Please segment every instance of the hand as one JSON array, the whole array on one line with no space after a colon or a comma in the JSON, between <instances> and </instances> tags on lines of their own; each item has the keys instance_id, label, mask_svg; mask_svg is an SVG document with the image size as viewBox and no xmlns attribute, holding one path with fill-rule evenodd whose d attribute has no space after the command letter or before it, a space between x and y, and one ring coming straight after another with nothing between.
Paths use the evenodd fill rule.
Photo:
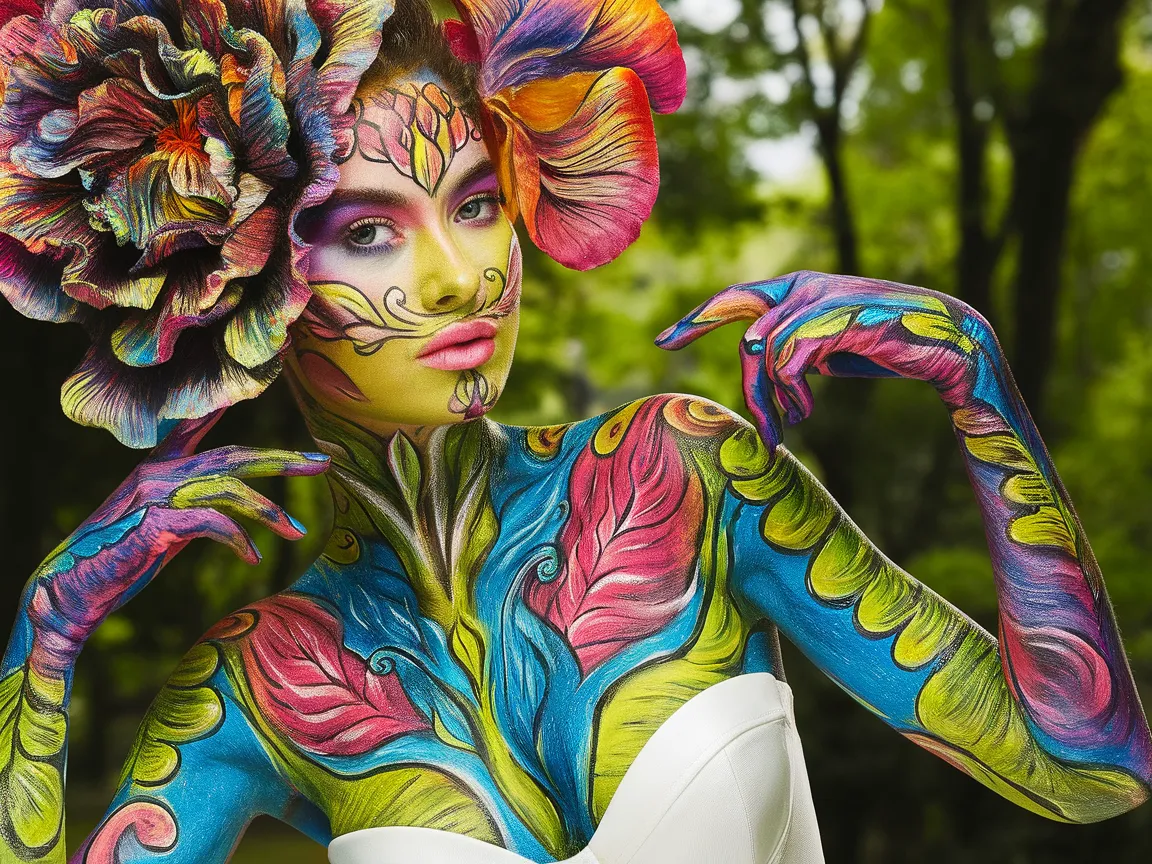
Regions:
<instances>
[{"instance_id":1,"label":"hand","mask_svg":"<svg viewBox=\"0 0 1152 864\"><path fill-rule=\"evenodd\" d=\"M37 570L30 583L28 615L32 623L31 661L41 672L58 676L70 669L85 640L107 616L136 594L177 553L195 538L208 538L229 546L242 559L255 565L261 556L246 531L231 517L240 516L259 522L286 539L300 539L306 530L283 509L241 482L252 477L315 475L327 470L328 456L230 446L195 454L195 448L223 413L222 409L202 419L179 423L122 484Z\"/></svg>"},{"instance_id":2,"label":"hand","mask_svg":"<svg viewBox=\"0 0 1152 864\"><path fill-rule=\"evenodd\" d=\"M736 285L721 291L657 337L656 345L675 351L717 327L738 320L753 320L740 345L745 398L761 436L771 451L783 440L780 416L769 394L773 392L791 425L810 415L814 401L804 375L810 371L838 377L902 377L931 382L949 405L961 405L971 396L973 359L982 347L996 344L990 327L975 310L955 298L926 289L876 280L803 271L768 281Z\"/></svg>"}]
</instances>

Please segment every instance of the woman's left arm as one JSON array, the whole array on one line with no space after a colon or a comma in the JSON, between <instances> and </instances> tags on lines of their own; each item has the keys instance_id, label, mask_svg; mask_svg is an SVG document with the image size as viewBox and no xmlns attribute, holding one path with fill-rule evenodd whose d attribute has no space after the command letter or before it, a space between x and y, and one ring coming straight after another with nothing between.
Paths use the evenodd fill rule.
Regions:
<instances>
[{"instance_id":1,"label":"woman's left arm","mask_svg":"<svg viewBox=\"0 0 1152 864\"><path fill-rule=\"evenodd\" d=\"M897 730L1020 805L1058 820L1088 822L1123 813L1147 799L1152 778L1152 741L1096 561L1043 443L1021 399L991 327L971 308L947 295L888 282L804 272L765 282L735 286L717 295L659 337L662 347L678 348L728 321L754 319L741 344L745 394L758 428L738 431L721 445L720 464L728 479L735 590L758 614L769 618L835 681ZM999 601L999 641L882 555L780 442L780 421L769 392L774 393L791 423L804 418L813 406L805 372L844 376L896 376L933 383L950 412L984 520Z\"/></svg>"}]
</instances>

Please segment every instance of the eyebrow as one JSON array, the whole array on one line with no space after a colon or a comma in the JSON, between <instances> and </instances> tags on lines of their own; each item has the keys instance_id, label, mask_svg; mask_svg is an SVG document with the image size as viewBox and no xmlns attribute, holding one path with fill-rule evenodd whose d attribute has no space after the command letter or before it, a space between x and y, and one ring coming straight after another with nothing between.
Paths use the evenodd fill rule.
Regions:
<instances>
[{"instance_id":1,"label":"eyebrow","mask_svg":"<svg viewBox=\"0 0 1152 864\"><path fill-rule=\"evenodd\" d=\"M402 206L408 199L404 194L391 190L365 188L367 189L337 189L322 203L304 212L310 213L310 218L327 214L334 209L354 205L373 204L383 206Z\"/></svg>"},{"instance_id":2,"label":"eyebrow","mask_svg":"<svg viewBox=\"0 0 1152 864\"><path fill-rule=\"evenodd\" d=\"M345 207L371 205L386 207L403 207L409 200L405 194L397 191L371 188L334 190L325 201L304 211L301 215L299 224L301 228L306 229L329 216L332 212ZM456 194L481 179L495 174L495 168L489 160L485 159L471 168L459 179L453 183L449 194Z\"/></svg>"},{"instance_id":3,"label":"eyebrow","mask_svg":"<svg viewBox=\"0 0 1152 864\"><path fill-rule=\"evenodd\" d=\"M466 172L460 179L453 182L450 194L458 194L460 190L465 189L480 180L495 175L495 167L488 159L484 159Z\"/></svg>"}]
</instances>

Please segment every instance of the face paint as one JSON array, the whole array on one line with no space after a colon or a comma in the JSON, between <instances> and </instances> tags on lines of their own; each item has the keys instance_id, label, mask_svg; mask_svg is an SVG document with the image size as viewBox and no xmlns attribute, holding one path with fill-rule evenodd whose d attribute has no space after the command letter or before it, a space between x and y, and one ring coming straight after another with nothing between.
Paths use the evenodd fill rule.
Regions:
<instances>
[{"instance_id":1,"label":"face paint","mask_svg":"<svg viewBox=\"0 0 1152 864\"><path fill-rule=\"evenodd\" d=\"M324 204L303 215L297 226L310 246L307 264L313 299L293 330L293 349L287 362L300 392L324 410L381 434L403 427L450 424L479 417L493 407L509 373L516 338L522 274L520 252L512 227L501 210L498 183L484 143L473 132L475 124L464 116L436 82L406 80L358 97L357 146L341 166L338 187Z\"/></svg>"},{"instance_id":2,"label":"face paint","mask_svg":"<svg viewBox=\"0 0 1152 864\"><path fill-rule=\"evenodd\" d=\"M356 119L353 126L354 144L352 151L368 161L391 164L399 173L411 179L432 196L436 193L456 154L471 141L481 141L479 126L455 105L449 93L434 82L409 82L403 86L376 91L365 98L358 97L352 101Z\"/></svg>"},{"instance_id":3,"label":"face paint","mask_svg":"<svg viewBox=\"0 0 1152 864\"><path fill-rule=\"evenodd\" d=\"M498 397L497 389L477 370L464 370L460 375L454 392L449 402L448 410L454 414L462 415L466 419L474 419L488 412L495 403Z\"/></svg>"}]
</instances>

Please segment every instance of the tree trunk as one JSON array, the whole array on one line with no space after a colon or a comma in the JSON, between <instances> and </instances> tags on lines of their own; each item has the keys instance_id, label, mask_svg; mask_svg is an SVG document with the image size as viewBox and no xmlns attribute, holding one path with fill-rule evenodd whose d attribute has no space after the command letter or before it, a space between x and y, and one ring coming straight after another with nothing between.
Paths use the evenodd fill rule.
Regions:
<instances>
[{"instance_id":1,"label":"tree trunk","mask_svg":"<svg viewBox=\"0 0 1152 864\"><path fill-rule=\"evenodd\" d=\"M950 80L957 127L956 139L959 168L957 184L959 247L956 264L957 294L995 324L991 300L991 281L1003 245L999 238L991 236L987 226L988 195L987 154L990 119L977 117L977 105L984 100L991 102L991 89L988 80L995 62L988 10L986 0L950 0L949 56Z\"/></svg>"},{"instance_id":2,"label":"tree trunk","mask_svg":"<svg viewBox=\"0 0 1152 864\"><path fill-rule=\"evenodd\" d=\"M1119 63L1120 26L1130 0L1050 0L1047 12L1047 36L1039 58L1035 81L1021 110L1010 112L1006 122L1014 163L1013 210L1020 247L1014 294L1015 339L1012 363L1021 394L1040 425L1043 413L1045 387L1055 354L1055 324L1061 285L1060 272L1076 161L1083 144L1108 99L1123 81Z\"/></svg>"}]
</instances>

